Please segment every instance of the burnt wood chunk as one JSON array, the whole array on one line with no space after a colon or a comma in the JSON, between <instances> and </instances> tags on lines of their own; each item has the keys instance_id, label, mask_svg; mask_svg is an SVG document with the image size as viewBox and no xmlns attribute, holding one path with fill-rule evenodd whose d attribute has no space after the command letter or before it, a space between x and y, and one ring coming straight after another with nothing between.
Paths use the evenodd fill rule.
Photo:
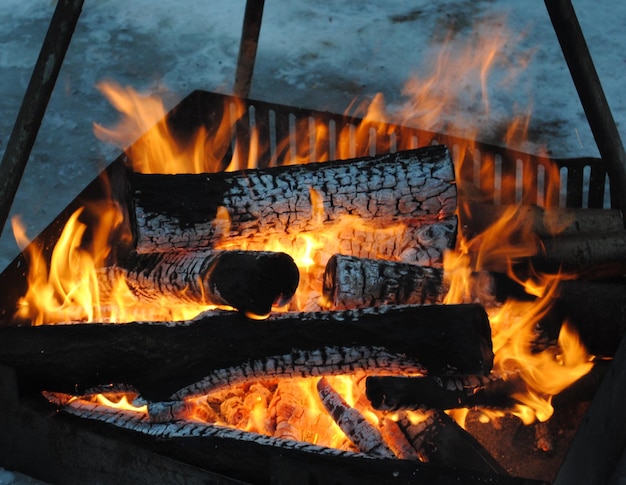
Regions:
<instances>
[{"instance_id":1,"label":"burnt wood chunk","mask_svg":"<svg viewBox=\"0 0 626 485\"><path fill-rule=\"evenodd\" d=\"M486 473L496 473L500 475L508 475L505 470L482 446L473 436L459 426L455 421L442 411L438 410L432 410L425 413L424 419L417 420L404 412L399 412L396 421L401 430L402 430L422 461L435 465L475 471Z\"/></svg>"},{"instance_id":2,"label":"burnt wood chunk","mask_svg":"<svg viewBox=\"0 0 626 485\"><path fill-rule=\"evenodd\" d=\"M557 271L561 269L570 272L575 272L588 279L605 279L623 276L626 271L626 231L622 229L621 231L609 233L602 232L586 235L555 238L543 241L543 251L532 260L532 264L540 270L549 271Z\"/></svg>"},{"instance_id":3,"label":"burnt wood chunk","mask_svg":"<svg viewBox=\"0 0 626 485\"><path fill-rule=\"evenodd\" d=\"M563 237L592 235L618 232L624 229L622 216L619 210L578 208L548 207L544 208L532 205L502 205L469 203L463 210L462 221L467 225L469 236L483 232L490 226L506 215L511 215L511 223L520 228L530 230L541 239L549 239L555 236Z\"/></svg>"},{"instance_id":4,"label":"burnt wood chunk","mask_svg":"<svg viewBox=\"0 0 626 485\"><path fill-rule=\"evenodd\" d=\"M151 423L142 414L107 409L102 405L76 400L62 406L63 420L51 412L48 419L55 425L62 423L76 424L78 419L90 419L93 428L117 437L123 437L123 443L138 442L146 449L159 453L160 459L166 456L218 474L215 479L216 483L225 476L248 483L292 483L341 483L347 485L357 485L379 483L441 485L547 485L547 483L531 479L512 477L505 474L479 472L446 466L439 466L414 461L382 458L378 459L359 453L320 446L309 443L270 437L217 425L193 422L169 423ZM65 429L62 435L71 445L75 436L83 437L85 425ZM91 452L83 457L96 466L99 462L91 460ZM52 438L61 433L45 433L44 438ZM92 471L82 469L83 473L77 480L84 479L84 474ZM110 453L116 454L120 439ZM57 446L64 447L65 441L55 442ZM75 446L79 454L85 447Z\"/></svg>"},{"instance_id":5,"label":"burnt wood chunk","mask_svg":"<svg viewBox=\"0 0 626 485\"><path fill-rule=\"evenodd\" d=\"M222 391L233 386L253 382L271 382L279 378L300 378L347 374L356 374L363 371L369 371L381 375L423 375L428 371L415 359L402 354L392 354L381 347L369 346L354 346L348 347L327 346L310 351L296 350L284 355L267 357L257 360L250 360L243 364L219 369L209 373L200 380L179 390L172 397L174 407L177 400L193 398L217 391Z\"/></svg>"},{"instance_id":6,"label":"burnt wood chunk","mask_svg":"<svg viewBox=\"0 0 626 485\"><path fill-rule=\"evenodd\" d=\"M401 220L411 220L413 225L432 223L453 216L456 208L456 190L453 164L448 150L444 145L429 147L366 158L229 172L172 175L127 173L127 179L114 182L120 202L130 216L135 248L139 253L191 248L210 248L219 240L248 236L260 232L268 234L292 234L309 230L316 224L332 222L344 215L353 215L365 220L375 219L383 224Z\"/></svg>"},{"instance_id":7,"label":"burnt wood chunk","mask_svg":"<svg viewBox=\"0 0 626 485\"><path fill-rule=\"evenodd\" d=\"M515 402L511 396L517 391L523 390L525 384L517 379L506 380L482 376L431 377L371 376L366 379L366 395L375 409L382 410L406 410L439 409L443 410L478 406L490 408L509 409Z\"/></svg>"},{"instance_id":8,"label":"burnt wood chunk","mask_svg":"<svg viewBox=\"0 0 626 485\"><path fill-rule=\"evenodd\" d=\"M445 294L443 283L443 269L390 261L355 257L343 255L335 255L328 260L324 276L323 287L324 303L331 309L349 309L390 304L418 304L441 303Z\"/></svg>"},{"instance_id":9,"label":"burnt wood chunk","mask_svg":"<svg viewBox=\"0 0 626 485\"><path fill-rule=\"evenodd\" d=\"M357 448L360 451L381 458L394 458L394 454L385 442L380 432L377 428L367 421L363 414L358 410L350 406L343 398L332 386L326 378L322 377L317 384L317 390L321 401L324 407L332 417L335 422L344 433Z\"/></svg>"},{"instance_id":10,"label":"burnt wood chunk","mask_svg":"<svg viewBox=\"0 0 626 485\"><path fill-rule=\"evenodd\" d=\"M258 316L267 316L273 306L282 306L288 303L295 292L299 281L299 271L291 256L280 252L254 251L199 251L197 252L178 252L143 254L132 254L121 263L108 271L114 275L123 276L130 290L138 299L148 301L159 301L163 297L179 302L190 302L203 304L228 305L242 312Z\"/></svg>"},{"instance_id":11,"label":"burnt wood chunk","mask_svg":"<svg viewBox=\"0 0 626 485\"><path fill-rule=\"evenodd\" d=\"M213 371L273 356L291 354L295 349L310 351L330 346L341 347L382 347L391 353L413 358L431 374L469 373L486 374L491 370L493 359L490 324L484 308L477 304L382 307L350 311L276 314L263 321L251 320L237 312L213 311L186 322L172 323L147 323L56 325L31 327L5 327L0 329L0 362L15 367L24 378L19 380L32 390L46 390L72 393L100 385L118 382L133 385L149 400L166 400L176 391L198 381Z\"/></svg>"},{"instance_id":12,"label":"burnt wood chunk","mask_svg":"<svg viewBox=\"0 0 626 485\"><path fill-rule=\"evenodd\" d=\"M453 249L456 243L458 222L457 216L453 216L427 224L413 225L411 221L390 225L363 224L360 219L353 218L354 224L341 224L341 228L333 228L330 238L323 225L308 233L295 234L290 242L288 237L284 242L291 243L301 235L310 235L317 239L320 234L319 240L324 241L330 240L331 251L326 246L318 250L322 260L327 260L336 252L363 258L396 260L406 263L432 267L442 267L444 251ZM219 249L263 250L272 246L276 239L276 233L257 233L242 237L229 237L227 242L219 243Z\"/></svg>"}]
</instances>

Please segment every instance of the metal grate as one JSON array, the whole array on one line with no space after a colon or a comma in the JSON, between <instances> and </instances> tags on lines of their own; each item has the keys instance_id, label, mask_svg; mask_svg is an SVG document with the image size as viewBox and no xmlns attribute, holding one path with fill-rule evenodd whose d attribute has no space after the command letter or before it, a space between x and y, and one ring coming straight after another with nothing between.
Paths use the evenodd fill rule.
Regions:
<instances>
[{"instance_id":1,"label":"metal grate","mask_svg":"<svg viewBox=\"0 0 626 485\"><path fill-rule=\"evenodd\" d=\"M210 130L213 124L224 116L235 117L237 103L244 102L245 114L234 125L232 149L237 151L245 159L251 148L252 133L256 131L259 140L257 157L259 167L285 164L322 161L386 153L438 143L447 145L453 156L460 186L479 191L484 202L495 204L530 204L534 205L585 208L617 208L617 201L611 199L608 176L600 158L551 159L449 135L386 123L372 123L359 118L319 111L297 108L254 100L243 100L225 95L203 91L194 91L170 114L170 121L176 129L188 130L193 120L203 124ZM315 133L321 130L327 134L325 141L316 140ZM343 140L341 151L338 145Z\"/></svg>"}]
</instances>

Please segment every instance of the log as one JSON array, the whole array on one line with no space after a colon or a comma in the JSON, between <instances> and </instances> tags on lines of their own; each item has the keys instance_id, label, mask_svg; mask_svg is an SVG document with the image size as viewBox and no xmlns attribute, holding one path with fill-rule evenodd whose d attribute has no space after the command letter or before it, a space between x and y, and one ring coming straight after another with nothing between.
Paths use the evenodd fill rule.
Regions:
<instances>
[{"instance_id":1,"label":"log","mask_svg":"<svg viewBox=\"0 0 626 485\"><path fill-rule=\"evenodd\" d=\"M366 395L374 409L386 411L435 409L444 410L463 408L509 409L517 402L513 396L518 393L524 393L527 387L519 375L511 375L506 378L495 376L466 376L444 377L426 376L418 377L382 376L371 376L366 379ZM591 371L551 398L554 407L575 403L591 401L608 368L610 361L596 361Z\"/></svg>"},{"instance_id":2,"label":"log","mask_svg":"<svg viewBox=\"0 0 626 485\"><path fill-rule=\"evenodd\" d=\"M414 359L402 354L393 354L380 347L358 346L344 347L326 346L312 351L294 350L288 354L249 361L243 364L220 369L210 372L200 380L179 390L171 396L172 406L176 406L177 400L193 398L227 389L233 386L253 382L271 382L279 378L303 378L317 376L348 374L355 375L368 371L383 375L403 374L410 375L423 375L428 371Z\"/></svg>"},{"instance_id":3,"label":"log","mask_svg":"<svg viewBox=\"0 0 626 485\"><path fill-rule=\"evenodd\" d=\"M424 420L417 422L404 412L399 412L396 421L405 434L407 438L422 460L436 466L441 466L487 473L495 473L499 475L508 475L505 470L480 444L473 436L456 424L453 419L440 410L432 410L427 413Z\"/></svg>"},{"instance_id":4,"label":"log","mask_svg":"<svg viewBox=\"0 0 626 485\"><path fill-rule=\"evenodd\" d=\"M148 422L144 417L104 408L95 404L74 400L59 413L46 412L46 418L54 424L64 423L67 427L61 435L73 446L76 435L83 438L76 447L79 454L84 447L85 439L93 441L93 436L85 436L84 425L78 420L90 420L90 429L95 429L101 435L116 437L117 447L107 448L108 453L115 454L120 444L141 443L143 449L147 449L206 470L249 483L271 483L277 480L281 483L341 483L347 485L375 483L413 484L417 482L427 485L451 485L460 483L471 485L546 485L546 482L492 473L484 473L395 459L373 459L361 453L332 449L307 443L275 438L219 426L195 423L155 424ZM49 440L59 433L44 433L43 438ZM64 443L60 441L56 445L62 449ZM84 458L90 460L90 452Z\"/></svg>"},{"instance_id":5,"label":"log","mask_svg":"<svg viewBox=\"0 0 626 485\"><path fill-rule=\"evenodd\" d=\"M522 244L526 251L532 251L532 256L514 260L514 271L519 274L536 272L553 273L560 271L576 274L578 278L593 280L609 279L623 276L626 272L626 231L607 233L599 233L557 237L549 239L537 239L529 244L528 242ZM477 270L493 272L506 273L509 268L508 261L501 259L492 259L481 265Z\"/></svg>"},{"instance_id":6,"label":"log","mask_svg":"<svg viewBox=\"0 0 626 485\"><path fill-rule=\"evenodd\" d=\"M171 175L130 173L113 182L119 202L128 214L136 250L141 253L193 248L210 248L219 240L242 238L258 233L282 235L306 231L350 214L366 220L376 219L382 225L401 220L410 220L413 225L432 223L453 216L456 208L456 190L453 164L446 146L431 146L415 150L359 159L209 174L185 174ZM173 194L164 198L163 193Z\"/></svg>"},{"instance_id":7,"label":"log","mask_svg":"<svg viewBox=\"0 0 626 485\"><path fill-rule=\"evenodd\" d=\"M578 334L582 343L590 354L599 357L613 357L621 339L626 335L626 281L622 278L606 281L584 280L564 280L559 282L549 309L539 323L541 338L549 345L556 343L563 322L567 321ZM472 301L479 302L487 308L498 305L510 298L520 301L535 301L537 297L526 292L521 284L503 273L489 272L484 271L473 273L470 288L471 294L463 301Z\"/></svg>"},{"instance_id":8,"label":"log","mask_svg":"<svg viewBox=\"0 0 626 485\"><path fill-rule=\"evenodd\" d=\"M328 261L324 275L323 286L324 304L333 310L358 308L391 304L418 304L441 303L445 294L443 283L443 269L426 267L392 261L361 258L337 254L331 257Z\"/></svg>"},{"instance_id":9,"label":"log","mask_svg":"<svg viewBox=\"0 0 626 485\"><path fill-rule=\"evenodd\" d=\"M485 231L489 226L498 221L506 214L516 213L511 221L515 226L529 230L541 239L549 239L555 236L565 237L574 236L588 236L597 234L618 232L624 229L622 216L619 210L551 207L544 208L531 205L521 205L517 206L474 203L469 203L463 210L462 221L464 225L466 236L470 238Z\"/></svg>"},{"instance_id":10,"label":"log","mask_svg":"<svg viewBox=\"0 0 626 485\"><path fill-rule=\"evenodd\" d=\"M329 428L332 423L331 420L322 413L319 420L324 422L324 426L318 428L317 423L309 423L307 413L309 409L307 398L302 391L302 389L297 381L288 379L280 381L277 386L276 392L270 403L270 416L273 422L273 436L276 438L291 439L297 441L306 441L318 443L318 439L306 439L307 436L312 437L317 436L321 433ZM326 442L322 438L321 443ZM322 421L325 416L326 420Z\"/></svg>"},{"instance_id":11,"label":"log","mask_svg":"<svg viewBox=\"0 0 626 485\"><path fill-rule=\"evenodd\" d=\"M197 382L212 371L282 355L292 354L295 350L311 352L329 346L350 348L360 346L385 348L387 352L413 359L433 374L464 373L484 374L490 372L493 361L490 326L485 310L478 304L383 307L353 311L275 314L263 321L253 321L237 312L215 311L204 314L191 321L175 323L84 324L29 327L5 327L0 329L0 362L16 368L23 377L21 381L30 391L51 390L71 393L104 384L119 382L134 385L148 400L166 400L179 389Z\"/></svg>"},{"instance_id":12,"label":"log","mask_svg":"<svg viewBox=\"0 0 626 485\"><path fill-rule=\"evenodd\" d=\"M531 264L540 271L555 272L561 269L567 272L576 272L580 277L590 279L603 279L623 276L626 272L626 231L608 233L602 232L590 235L556 238L543 241L543 251L531 260Z\"/></svg>"},{"instance_id":13,"label":"log","mask_svg":"<svg viewBox=\"0 0 626 485\"><path fill-rule=\"evenodd\" d=\"M299 271L293 259L285 253L260 251L199 251L197 252L185 252L140 254L134 253L116 266L109 269L109 275L122 276L133 294L140 300L151 301L162 301L163 297L178 303L190 302L208 305L227 305L244 313L259 316L267 316L273 306L280 307L288 303L296 291L299 280Z\"/></svg>"},{"instance_id":14,"label":"log","mask_svg":"<svg viewBox=\"0 0 626 485\"><path fill-rule=\"evenodd\" d=\"M483 376L467 376L455 378L442 378L426 376L418 378L394 376L371 376L366 379L366 395L374 409L389 411L393 410L452 409L478 406L491 408L508 409L513 405L514 401L511 396L518 388L523 389L523 383L515 379L507 380L487 378Z\"/></svg>"},{"instance_id":15,"label":"log","mask_svg":"<svg viewBox=\"0 0 626 485\"><path fill-rule=\"evenodd\" d=\"M344 433L356 447L360 451L381 458L395 458L394 454L385 442L380 432L375 426L368 422L362 413L355 408L351 407L343 398L332 386L326 378L322 376L317 383L317 390L321 401L324 407L332 417L335 422Z\"/></svg>"},{"instance_id":16,"label":"log","mask_svg":"<svg viewBox=\"0 0 626 485\"><path fill-rule=\"evenodd\" d=\"M349 254L356 257L375 259L385 259L431 267L443 267L443 251L453 249L456 243L458 219L454 216L430 223L414 226L402 224L380 227L374 224L363 224L361 220L351 216L355 224L341 224L341 227L328 231L326 226L322 226L310 232L297 234L289 239L279 239L285 245L289 244L296 249L306 245L306 237L310 236L324 244L316 252L315 259L324 265L335 253ZM276 234L258 233L244 237L231 237L226 241L218 244L219 249L230 250L239 249L261 251L273 246L276 241Z\"/></svg>"}]
</instances>

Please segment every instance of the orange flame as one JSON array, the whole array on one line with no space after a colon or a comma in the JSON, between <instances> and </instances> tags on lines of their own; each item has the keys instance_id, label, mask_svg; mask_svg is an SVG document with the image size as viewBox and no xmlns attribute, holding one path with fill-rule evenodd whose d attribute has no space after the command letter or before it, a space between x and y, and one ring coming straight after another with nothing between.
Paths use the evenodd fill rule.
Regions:
<instances>
[{"instance_id":1,"label":"orange flame","mask_svg":"<svg viewBox=\"0 0 626 485\"><path fill-rule=\"evenodd\" d=\"M124 88L113 82L101 82L96 86L118 111L125 115L116 128L106 128L98 124L93 124L96 136L125 150L135 171L143 173L193 173L214 172L222 169L223 160L233 137L233 127L245 111L241 103L230 104L224 112L224 116L218 125L209 129L202 125L192 137L183 138L172 131L165 118L166 111L161 99L154 95L143 95L128 87Z\"/></svg>"}]
</instances>

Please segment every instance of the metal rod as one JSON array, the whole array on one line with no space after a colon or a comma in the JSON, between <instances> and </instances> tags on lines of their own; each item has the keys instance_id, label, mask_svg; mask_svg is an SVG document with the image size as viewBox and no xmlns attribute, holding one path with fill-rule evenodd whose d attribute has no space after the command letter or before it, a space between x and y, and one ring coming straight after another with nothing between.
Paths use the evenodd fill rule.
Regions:
<instances>
[{"instance_id":1,"label":"metal rod","mask_svg":"<svg viewBox=\"0 0 626 485\"><path fill-rule=\"evenodd\" d=\"M612 200L617 202L626 226L626 153L594 65L581 28L570 0L544 0L562 50L595 140L604 163L610 180Z\"/></svg>"},{"instance_id":2,"label":"metal rod","mask_svg":"<svg viewBox=\"0 0 626 485\"><path fill-rule=\"evenodd\" d=\"M250 91L261 24L264 5L264 0L247 0L246 5L239 53L235 78L234 95L238 97L244 98L248 97Z\"/></svg>"},{"instance_id":3,"label":"metal rod","mask_svg":"<svg viewBox=\"0 0 626 485\"><path fill-rule=\"evenodd\" d=\"M59 0L52 18L38 58L35 66L0 166L0 235L7 219L43 118L60 69L85 0Z\"/></svg>"}]
</instances>

